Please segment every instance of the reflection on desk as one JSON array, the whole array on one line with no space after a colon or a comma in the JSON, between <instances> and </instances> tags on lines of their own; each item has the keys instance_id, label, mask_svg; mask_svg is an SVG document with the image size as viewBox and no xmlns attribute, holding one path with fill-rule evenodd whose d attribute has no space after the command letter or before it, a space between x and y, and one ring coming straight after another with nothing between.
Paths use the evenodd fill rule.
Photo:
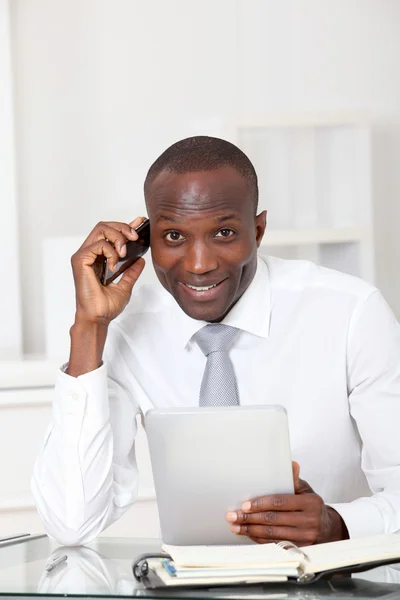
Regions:
<instances>
[{"instance_id":1,"label":"reflection on desk","mask_svg":"<svg viewBox=\"0 0 400 600\"><path fill-rule=\"evenodd\" d=\"M118 596L132 596L136 585L129 566L100 554L91 548L86 547L66 548L62 547L55 550L48 559L49 563L57 556L61 554L67 554L68 558L67 562L57 567L50 573L43 572L37 587L38 594L66 594Z\"/></svg>"},{"instance_id":2,"label":"reflection on desk","mask_svg":"<svg viewBox=\"0 0 400 600\"><path fill-rule=\"evenodd\" d=\"M265 599L274 598L291 599L334 598L344 600L348 598L356 599L379 598L389 600L400 599L400 566L383 567L358 575L353 578L348 577L329 582L322 581L313 585L300 587L293 584L277 584L262 586L252 586L233 588L216 588L209 590L146 590L134 580L131 567L133 561L139 554L160 551L160 540L142 540L123 538L99 538L87 547L58 547L47 538L23 542L11 547L0 549L0 595L18 594L23 596L32 595L61 595L117 597L122 596L153 598L225 598ZM47 573L44 567L59 555L68 555L67 561L58 565L53 571Z\"/></svg>"},{"instance_id":3,"label":"reflection on desk","mask_svg":"<svg viewBox=\"0 0 400 600\"><path fill-rule=\"evenodd\" d=\"M64 594L117 596L126 594L130 596L135 593L136 583L132 573L131 566L133 559L140 554L148 552L160 552L161 542L157 540L99 538L86 547L58 547L56 543L45 536L38 539L33 539L0 548L0 595L18 594L24 596L46 594ZM57 556L67 555L67 561L58 565L51 572L46 572L45 567Z\"/></svg>"}]
</instances>

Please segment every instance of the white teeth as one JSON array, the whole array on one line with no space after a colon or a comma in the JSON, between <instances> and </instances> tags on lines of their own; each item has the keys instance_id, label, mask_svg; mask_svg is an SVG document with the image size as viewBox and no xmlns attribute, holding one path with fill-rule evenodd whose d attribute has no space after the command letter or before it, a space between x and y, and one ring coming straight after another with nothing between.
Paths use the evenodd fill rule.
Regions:
<instances>
[{"instance_id":1,"label":"white teeth","mask_svg":"<svg viewBox=\"0 0 400 600\"><path fill-rule=\"evenodd\" d=\"M216 287L217 284L211 285L213 286L202 287L198 286L194 286L187 284L186 283L187 287L188 287L196 291L206 291L215 287Z\"/></svg>"}]
</instances>

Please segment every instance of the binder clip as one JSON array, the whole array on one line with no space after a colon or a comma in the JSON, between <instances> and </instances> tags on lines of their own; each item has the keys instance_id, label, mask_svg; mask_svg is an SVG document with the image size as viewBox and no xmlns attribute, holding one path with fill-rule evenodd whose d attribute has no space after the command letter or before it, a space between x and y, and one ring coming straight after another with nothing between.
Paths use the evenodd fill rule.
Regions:
<instances>
[{"instance_id":1,"label":"binder clip","mask_svg":"<svg viewBox=\"0 0 400 600\"><path fill-rule=\"evenodd\" d=\"M171 556L165 553L150 553L141 555L132 563L132 572L134 577L138 582L142 582L147 576L149 572L148 560L154 558L173 560Z\"/></svg>"}]
</instances>

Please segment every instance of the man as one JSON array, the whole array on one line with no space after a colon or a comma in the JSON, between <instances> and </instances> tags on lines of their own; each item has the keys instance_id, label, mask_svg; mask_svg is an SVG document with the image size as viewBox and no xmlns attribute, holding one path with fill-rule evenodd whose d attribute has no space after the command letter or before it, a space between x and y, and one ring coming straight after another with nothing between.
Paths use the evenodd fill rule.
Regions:
<instances>
[{"instance_id":1,"label":"man","mask_svg":"<svg viewBox=\"0 0 400 600\"><path fill-rule=\"evenodd\" d=\"M71 352L67 369L58 376L54 400L53 421L34 471L33 492L48 533L64 545L86 543L122 515L136 498L138 479L134 448L136 415L154 406L175 406L219 403L219 394L209 390L205 399L202 382L207 362L203 336L232 336L224 352L235 381L229 400L242 404L281 404L287 407L294 460L295 495L263 496L227 515L227 527L260 543L287 538L301 545L400 530L400 446L398 442L400 383L400 327L378 290L360 280L307 262L257 257L257 251L266 229L266 212L257 213L258 190L256 172L247 157L234 145L213 137L194 137L178 142L165 151L150 168L144 188L151 229L152 260L161 286L142 289L131 297L131 291L145 264L142 258L126 271L119 283L101 287L93 265L99 256L106 256L112 268L126 254L125 241L135 239L140 218L129 224L112 222L98 224L72 259L76 291L76 318L71 330ZM299 463L305 480L299 479Z\"/></svg>"}]
</instances>

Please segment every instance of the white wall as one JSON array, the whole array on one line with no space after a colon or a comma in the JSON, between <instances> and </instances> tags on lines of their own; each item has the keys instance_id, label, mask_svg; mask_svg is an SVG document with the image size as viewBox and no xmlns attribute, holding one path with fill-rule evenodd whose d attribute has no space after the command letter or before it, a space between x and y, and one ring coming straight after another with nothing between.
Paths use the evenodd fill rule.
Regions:
<instances>
[{"instance_id":1,"label":"white wall","mask_svg":"<svg viewBox=\"0 0 400 600\"><path fill-rule=\"evenodd\" d=\"M24 306L24 323L25 349L29 352L43 352L43 321L40 256L42 239L59 235L78 235L88 232L97 221L129 219L144 212L142 183L149 165L167 145L192 132L196 121L226 113L226 107L236 112L235 73L236 25L235 6L228 0L217 2L210 0L187 2L180 0L138 2L130 0L13 0L14 50L17 87L18 142L20 151L19 170L21 181L21 247L27 259L23 266Z\"/></svg>"},{"instance_id":2,"label":"white wall","mask_svg":"<svg viewBox=\"0 0 400 600\"><path fill-rule=\"evenodd\" d=\"M400 256L400 238L398 231L400 220L400 97L400 37L399 33L400 5L399 0L242 0L241 5L241 39L238 55L242 57L240 78L241 84L240 109L243 116L262 115L265 111L283 113L302 113L347 110L365 111L371 119L374 129L373 142L374 196L375 210L377 283L400 318L400 280L398 267Z\"/></svg>"},{"instance_id":3,"label":"white wall","mask_svg":"<svg viewBox=\"0 0 400 600\"><path fill-rule=\"evenodd\" d=\"M396 267L400 257L400 236L396 236L400 213L400 170L395 167L400 154L400 38L398 28L400 4L397 0L88 0L11 0L16 88L18 167L22 267L24 346L27 352L44 352L43 303L40 256L42 240L47 237L85 234L99 219L128 219L143 211L141 184L148 166L168 144L196 130L218 134L218 119L232 121L242 116L339 110L366 110L376 126L376 172L375 193L378 282L396 311L400 315L400 285Z\"/></svg>"},{"instance_id":4,"label":"white wall","mask_svg":"<svg viewBox=\"0 0 400 600\"><path fill-rule=\"evenodd\" d=\"M20 286L17 226L17 205L15 159L13 89L11 55L9 5L7 0L0 0L0 211L2 258L0 262L0 289L1 293L0 316L0 329L1 333L0 352L0 358L19 358L22 349Z\"/></svg>"}]
</instances>

